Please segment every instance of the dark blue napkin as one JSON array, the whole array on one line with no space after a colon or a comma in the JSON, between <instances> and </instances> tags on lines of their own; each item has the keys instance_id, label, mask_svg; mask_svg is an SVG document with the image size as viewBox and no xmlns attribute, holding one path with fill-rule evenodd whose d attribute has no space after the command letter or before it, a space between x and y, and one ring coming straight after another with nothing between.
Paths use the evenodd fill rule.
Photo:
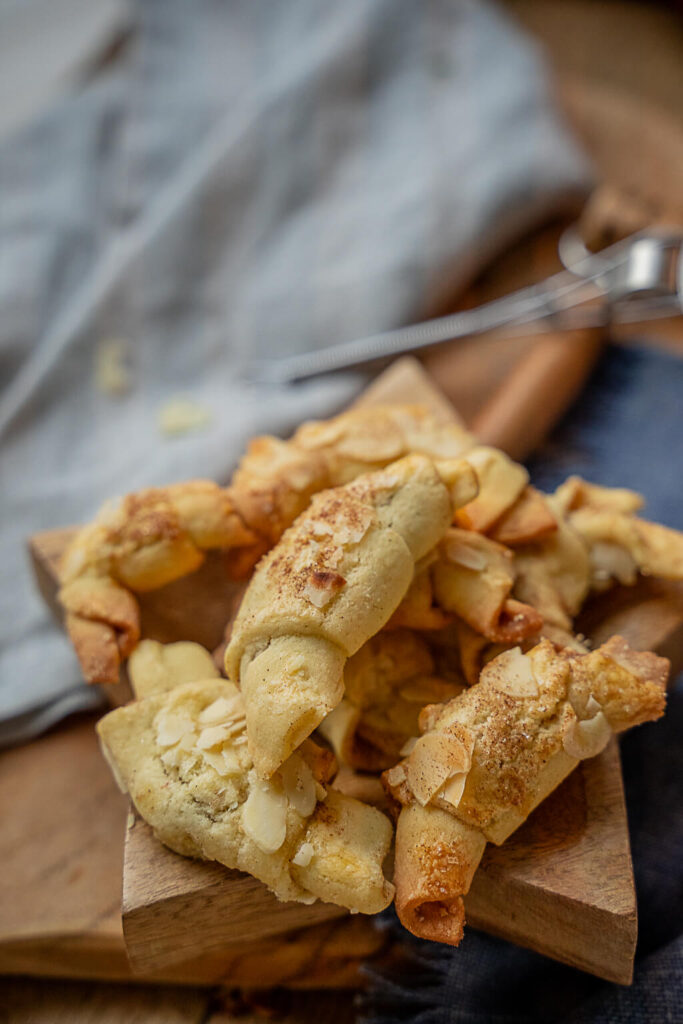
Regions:
<instances>
[{"instance_id":1,"label":"dark blue napkin","mask_svg":"<svg viewBox=\"0 0 683 1024\"><path fill-rule=\"evenodd\" d=\"M469 928L459 949L415 939L402 929L393 912L385 914L383 924L405 948L412 966L398 977L371 972L369 989L361 1001L361 1021L372 1024L413 1021L419 1024L628 1024L672 1024L683 1021L683 717L683 682L679 680L663 720L634 729L622 742L624 777L638 902L639 936L633 985L628 988L605 982ZM681 529L683 462L680 409L683 392L683 360L651 350L608 348L580 399L529 464L533 482L542 489L551 490L571 472L607 485L630 486L647 496L645 516Z\"/></svg>"}]
</instances>

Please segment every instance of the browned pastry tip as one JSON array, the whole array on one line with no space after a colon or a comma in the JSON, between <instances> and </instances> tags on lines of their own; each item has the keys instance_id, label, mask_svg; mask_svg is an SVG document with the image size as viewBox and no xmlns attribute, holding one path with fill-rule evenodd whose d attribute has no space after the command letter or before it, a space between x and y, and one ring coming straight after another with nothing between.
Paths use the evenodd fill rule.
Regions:
<instances>
[{"instance_id":1,"label":"browned pastry tip","mask_svg":"<svg viewBox=\"0 0 683 1024\"><path fill-rule=\"evenodd\" d=\"M397 828L397 846L402 854L396 861L394 883L396 888L395 903L399 919L408 930L420 937L456 946L462 940L465 918L463 896L469 889L472 878L485 848L485 841L480 834L439 809L413 804L400 810Z\"/></svg>"}]
</instances>

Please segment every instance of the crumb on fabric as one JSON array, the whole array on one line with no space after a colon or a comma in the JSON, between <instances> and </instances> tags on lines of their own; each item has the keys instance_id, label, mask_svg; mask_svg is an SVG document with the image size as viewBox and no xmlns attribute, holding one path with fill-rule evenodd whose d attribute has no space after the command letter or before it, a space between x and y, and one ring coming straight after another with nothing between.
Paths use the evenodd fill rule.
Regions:
<instances>
[{"instance_id":1,"label":"crumb on fabric","mask_svg":"<svg viewBox=\"0 0 683 1024\"><path fill-rule=\"evenodd\" d=\"M211 411L193 400L182 396L174 396L167 400L160 408L157 415L158 426L162 434L169 436L178 436L192 431L205 429L212 419Z\"/></svg>"},{"instance_id":2,"label":"crumb on fabric","mask_svg":"<svg viewBox=\"0 0 683 1024\"><path fill-rule=\"evenodd\" d=\"M129 357L129 346L127 340L116 338L102 339L97 348L95 356L95 383L98 390L103 394L110 396L119 396L129 391L132 385L132 377L128 363Z\"/></svg>"}]
</instances>

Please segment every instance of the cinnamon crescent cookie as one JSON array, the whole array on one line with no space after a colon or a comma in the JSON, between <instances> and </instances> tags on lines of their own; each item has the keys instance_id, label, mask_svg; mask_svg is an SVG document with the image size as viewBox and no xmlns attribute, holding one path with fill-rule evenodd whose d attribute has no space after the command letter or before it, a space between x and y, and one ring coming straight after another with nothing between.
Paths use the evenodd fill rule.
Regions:
<instances>
[{"instance_id":1,"label":"cinnamon crescent cookie","mask_svg":"<svg viewBox=\"0 0 683 1024\"><path fill-rule=\"evenodd\" d=\"M257 567L232 628L225 656L226 674L239 685L244 696L250 749L258 774L267 779L341 700L344 692L343 677L345 662L387 623L411 585L416 563L437 545L453 518L454 504L469 502L478 489L473 471L465 461L436 466L428 457L413 455L344 486L316 495L310 506Z\"/></svg>"}]
</instances>

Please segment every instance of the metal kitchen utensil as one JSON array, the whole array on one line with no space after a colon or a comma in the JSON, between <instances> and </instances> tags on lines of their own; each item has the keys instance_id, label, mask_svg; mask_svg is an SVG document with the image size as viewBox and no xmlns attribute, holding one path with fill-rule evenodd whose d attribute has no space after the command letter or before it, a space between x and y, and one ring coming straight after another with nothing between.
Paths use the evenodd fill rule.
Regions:
<instances>
[{"instance_id":1,"label":"metal kitchen utensil","mask_svg":"<svg viewBox=\"0 0 683 1024\"><path fill-rule=\"evenodd\" d=\"M517 334L607 326L612 323L635 323L683 313L683 235L639 233L594 254L585 248L576 229L570 228L562 236L559 246L560 258L566 269L536 284L475 308L323 349L274 360L254 362L247 369L252 380L268 383L287 383L331 372L355 367L436 346L456 339L501 329Z\"/></svg>"}]
</instances>

